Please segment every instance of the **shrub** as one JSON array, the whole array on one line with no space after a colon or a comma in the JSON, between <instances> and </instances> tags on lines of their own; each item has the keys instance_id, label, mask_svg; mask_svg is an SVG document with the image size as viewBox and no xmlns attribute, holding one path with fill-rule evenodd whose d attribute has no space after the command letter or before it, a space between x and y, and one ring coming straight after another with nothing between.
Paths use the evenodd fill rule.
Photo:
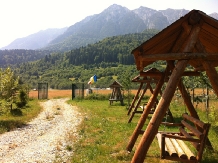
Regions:
<instances>
[{"instance_id":1,"label":"shrub","mask_svg":"<svg viewBox=\"0 0 218 163\"><path fill-rule=\"evenodd\" d=\"M26 105L28 101L28 97L26 92L22 89L19 91L18 97L18 101L15 102L15 103L18 108L22 108L22 107L26 106Z\"/></svg>"}]
</instances>

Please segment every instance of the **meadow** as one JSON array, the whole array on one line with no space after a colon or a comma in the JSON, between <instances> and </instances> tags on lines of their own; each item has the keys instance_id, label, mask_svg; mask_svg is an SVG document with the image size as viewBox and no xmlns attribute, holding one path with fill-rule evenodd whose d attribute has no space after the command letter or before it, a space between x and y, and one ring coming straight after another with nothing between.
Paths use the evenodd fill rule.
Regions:
<instances>
[{"instance_id":1,"label":"meadow","mask_svg":"<svg viewBox=\"0 0 218 163\"><path fill-rule=\"evenodd\" d=\"M61 98L68 97L71 99L67 102L75 107L76 105L83 116L83 123L78 127L78 132L80 139L76 140L72 140L73 154L71 157L71 163L81 163L85 162L94 163L130 163L141 137L139 136L131 153L126 152L127 145L140 117L140 114L136 114L130 124L128 121L129 117L127 114L128 110L127 103L127 99L124 100L125 105L121 107L120 102L115 102L111 105L109 104L108 97L112 90L101 90L95 91L90 95L85 97L85 99L76 98L72 100L71 97L71 90L49 90L48 95L49 99L54 98ZM203 163L218 163L218 144L217 140L218 134L218 121L217 110L218 102L216 98L215 98L210 101L210 109L207 117L206 111L203 102L193 105L198 107L197 110L200 119L206 122L210 122L212 125L208 136L214 149L213 151L206 148L203 155ZM39 100L37 100L38 95L38 91L31 91L29 94L30 101L28 105L25 109L22 109L22 115L18 116L6 114L7 116L0 115L0 129L1 133L8 131L16 127L19 127L30 120L40 112ZM146 156L145 162L159 162L166 163L171 161L161 160L160 157L160 151L156 137L150 147ZM175 120L180 122L182 113L186 111L182 98L175 98L172 102L170 108L171 111ZM159 130L176 130L165 126L160 126ZM152 115L149 115L148 119L147 119L143 129L145 129ZM133 90L130 92L134 95L137 90ZM147 99L150 95L149 91L146 95ZM199 90L198 94L201 94L202 90Z\"/></svg>"}]
</instances>

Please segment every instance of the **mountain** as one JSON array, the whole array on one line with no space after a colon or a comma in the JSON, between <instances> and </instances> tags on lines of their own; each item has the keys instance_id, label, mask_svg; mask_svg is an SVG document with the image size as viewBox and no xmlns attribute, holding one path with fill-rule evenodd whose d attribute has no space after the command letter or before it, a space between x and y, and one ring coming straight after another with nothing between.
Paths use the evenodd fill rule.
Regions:
<instances>
[{"instance_id":1,"label":"mountain","mask_svg":"<svg viewBox=\"0 0 218 163\"><path fill-rule=\"evenodd\" d=\"M66 31L67 27L59 29L50 29L42 30L36 33L35 33L23 38L19 38L15 40L7 46L6 46L0 49L29 49L33 50L43 48L43 47L48 45L53 39L62 34Z\"/></svg>"},{"instance_id":2,"label":"mountain","mask_svg":"<svg viewBox=\"0 0 218 163\"><path fill-rule=\"evenodd\" d=\"M60 51L62 52L85 46L99 41L107 37L127 34L132 33L139 33L147 29L154 29L161 30L168 26L189 12L189 10L181 9L176 9L156 10L142 6L137 9L133 10L129 10L128 8L115 4L113 4L101 12L101 13L89 16L79 22L76 23L68 28L60 29L59 33L52 35L52 31L49 35L46 31L42 31L24 38L18 39L13 42L8 46L3 48L9 49L13 48L22 49L37 49L41 48L41 50ZM216 19L218 19L217 12L210 15Z\"/></svg>"},{"instance_id":3,"label":"mountain","mask_svg":"<svg viewBox=\"0 0 218 163\"><path fill-rule=\"evenodd\" d=\"M215 12L209 15L212 17L213 17L213 18L218 20L218 13L215 13Z\"/></svg>"},{"instance_id":4,"label":"mountain","mask_svg":"<svg viewBox=\"0 0 218 163\"><path fill-rule=\"evenodd\" d=\"M121 77L123 73L127 71L128 67L132 67L129 73L133 74L138 72L135 66L134 59L131 53L132 49L140 45L145 41L151 38L159 32L159 31L151 29L150 30L146 30L141 33L130 34L108 37L96 43L83 47L77 48L73 50L67 52L59 53L52 53L47 55L39 60L32 62L26 62L15 66L15 74L21 78L24 83L28 83L32 88L36 87L36 84L40 82L48 82L50 87L54 89L70 89L72 84L72 80L75 82L88 82L90 75L94 73L98 76L98 83L101 87L108 87L109 80L112 80L112 76L119 76ZM14 58L12 53L10 58ZM157 64L161 69L161 64ZM102 86L102 81L106 85ZM120 68L124 66L126 68Z\"/></svg>"},{"instance_id":5,"label":"mountain","mask_svg":"<svg viewBox=\"0 0 218 163\"><path fill-rule=\"evenodd\" d=\"M154 10L146 7L140 7L134 10L130 10L125 7L119 5L113 4L99 14L94 15L87 17L83 20L69 27L64 34L59 36L55 39L49 43L47 47L45 47L46 50L57 51L66 51L87 45L101 40L104 38L112 36L121 35L132 33L139 33L146 29L154 29L161 30L169 25L173 22L178 19L185 14L189 12L188 10L177 10L169 9L166 11L163 10L161 11Z\"/></svg>"}]
</instances>

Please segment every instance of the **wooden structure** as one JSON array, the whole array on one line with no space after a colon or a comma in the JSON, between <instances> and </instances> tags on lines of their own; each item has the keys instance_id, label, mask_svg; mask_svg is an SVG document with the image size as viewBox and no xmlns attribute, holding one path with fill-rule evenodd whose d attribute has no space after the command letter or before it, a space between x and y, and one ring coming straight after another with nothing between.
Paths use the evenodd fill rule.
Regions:
<instances>
[{"instance_id":1,"label":"wooden structure","mask_svg":"<svg viewBox=\"0 0 218 163\"><path fill-rule=\"evenodd\" d=\"M112 89L112 93L109 100L110 104L110 105L115 101L120 101L121 105L124 105L123 101L123 97L121 91L122 86L118 81L114 81L109 87Z\"/></svg>"},{"instance_id":2,"label":"wooden structure","mask_svg":"<svg viewBox=\"0 0 218 163\"><path fill-rule=\"evenodd\" d=\"M140 133L143 134L140 140L137 148L132 159L132 163L143 163L149 148L157 133L162 120L169 106L177 87L178 87L180 91L189 112L192 117L199 119L199 117L183 84L181 78L184 74L190 76L199 75L199 71L205 71L212 85L214 91L218 96L218 75L215 67L218 66L218 21L202 12L198 10L193 10L166 28L149 40L145 42L135 49L132 52L134 56L137 68L142 74L144 68L150 64L157 61L162 60L166 61L166 67L164 72L155 74L161 76L154 91L147 104L147 108L143 113L132 135L128 144L127 149L130 153ZM161 89L166 78L169 78L166 87L151 119L144 132L141 131L148 115L152 107L156 100L156 98ZM186 71L186 66L193 67L194 71ZM211 145L208 139L207 140L207 145Z\"/></svg>"},{"instance_id":3,"label":"wooden structure","mask_svg":"<svg viewBox=\"0 0 218 163\"><path fill-rule=\"evenodd\" d=\"M127 116L128 115L131 113L131 114L128 121L129 124L132 120L135 114L142 114L143 112L146 108L147 103L140 105L143 98L148 88L153 95L153 89L151 85L151 83L155 84L155 86L160 78L159 76L152 76L157 72L161 72L155 68L151 68L143 73L143 76L141 76L139 75L132 79L132 82L139 82L140 84L140 85L136 94L128 110ZM153 114L155 110L156 106L157 102L158 104L158 99L156 99L156 101L153 106L149 113L149 114ZM167 115L170 119L172 123L173 121L173 117L170 110L168 110ZM160 96L162 94L161 90L160 92ZM139 96L140 92L142 94ZM137 110L140 108L142 110ZM144 89L143 87L144 85ZM132 110L133 108L133 112Z\"/></svg>"},{"instance_id":4,"label":"wooden structure","mask_svg":"<svg viewBox=\"0 0 218 163\"><path fill-rule=\"evenodd\" d=\"M179 126L180 126L179 131L178 133L174 132L159 132L157 135L159 146L161 150L161 158L175 161L188 162L199 162L201 161L206 139L207 137L210 126L210 124L206 123L203 122L184 113L183 116L182 114L183 119L180 124L175 124ZM185 141L188 141L196 149L197 153L196 156L189 148L185 143ZM199 131L196 127L197 126L202 129ZM194 125L192 126L191 124L195 124L195 127ZM186 131L189 130L189 132Z\"/></svg>"}]
</instances>

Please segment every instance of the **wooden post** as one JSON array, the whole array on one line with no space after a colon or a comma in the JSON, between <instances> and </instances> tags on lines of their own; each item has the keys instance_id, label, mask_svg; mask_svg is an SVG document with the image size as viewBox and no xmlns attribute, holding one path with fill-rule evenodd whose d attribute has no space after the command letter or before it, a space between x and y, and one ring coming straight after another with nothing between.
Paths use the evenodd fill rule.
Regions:
<instances>
[{"instance_id":1,"label":"wooden post","mask_svg":"<svg viewBox=\"0 0 218 163\"><path fill-rule=\"evenodd\" d=\"M136 110L137 112L137 109L139 106L141 102L141 100L144 96L145 93L148 88L149 83L148 82L142 93L138 100L133 112L132 113L128 121L129 124L134 116Z\"/></svg>"},{"instance_id":2,"label":"wooden post","mask_svg":"<svg viewBox=\"0 0 218 163\"><path fill-rule=\"evenodd\" d=\"M183 98L186 105L192 117L197 118L195 119L199 119L199 117L192 103L189 95L185 88L185 87L182 82L181 79L179 83L178 82L178 87L181 93L182 97Z\"/></svg>"},{"instance_id":3,"label":"wooden post","mask_svg":"<svg viewBox=\"0 0 218 163\"><path fill-rule=\"evenodd\" d=\"M188 61L189 60L179 60L176 65L173 71L165 90L162 96L154 113L141 139L138 147L132 159L131 163L143 163L144 160L148 150L157 132L163 118L169 106L175 92L177 85L178 84L183 73L187 65ZM141 120L143 120L143 116L142 115Z\"/></svg>"},{"instance_id":4,"label":"wooden post","mask_svg":"<svg viewBox=\"0 0 218 163\"><path fill-rule=\"evenodd\" d=\"M144 83L142 82L141 82L137 92L134 98L130 107L129 107L127 115L129 115L131 113L132 109L134 106L135 102L139 96L139 94Z\"/></svg>"},{"instance_id":5,"label":"wooden post","mask_svg":"<svg viewBox=\"0 0 218 163\"><path fill-rule=\"evenodd\" d=\"M142 129L147 118L149 114L151 109L156 101L158 95L161 90L162 87L164 83L164 80L167 73L168 75L169 68L166 68L165 72L161 77L157 85L156 86L156 87L147 104L146 109L141 116L139 121L131 137L127 147L127 151L131 152L134 145L140 133L141 129Z\"/></svg>"},{"instance_id":6,"label":"wooden post","mask_svg":"<svg viewBox=\"0 0 218 163\"><path fill-rule=\"evenodd\" d=\"M206 71L206 73L210 81L214 91L215 91L215 92L218 97L218 74L214 66L213 68L210 63L208 62L210 61L202 61L203 66Z\"/></svg>"}]
</instances>

